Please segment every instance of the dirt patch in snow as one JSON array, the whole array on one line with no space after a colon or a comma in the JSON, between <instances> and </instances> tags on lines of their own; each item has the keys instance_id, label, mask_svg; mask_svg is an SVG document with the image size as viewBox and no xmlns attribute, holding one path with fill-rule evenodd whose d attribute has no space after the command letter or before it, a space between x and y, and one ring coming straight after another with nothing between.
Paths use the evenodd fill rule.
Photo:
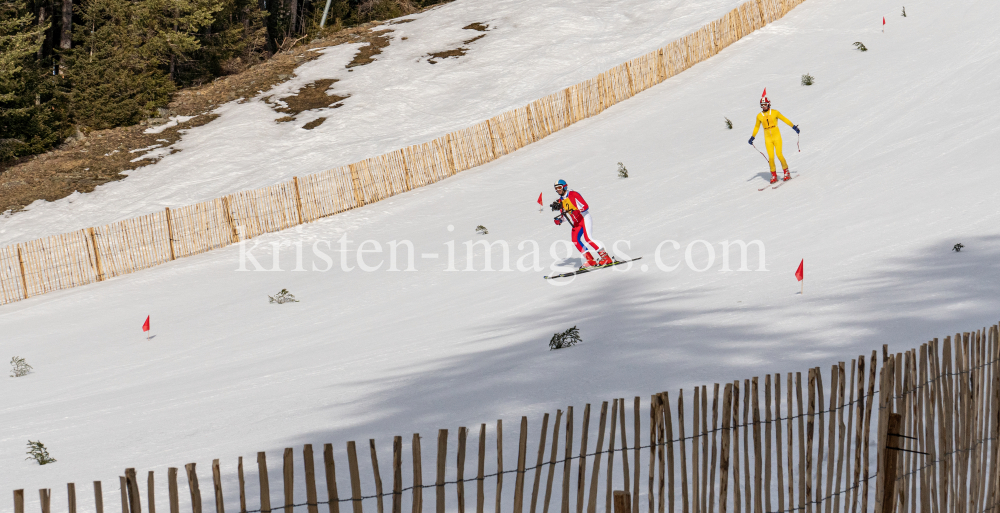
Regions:
<instances>
[{"instance_id":1,"label":"dirt patch in snow","mask_svg":"<svg viewBox=\"0 0 1000 513\"><path fill-rule=\"evenodd\" d=\"M307 130L311 130L321 125L327 118L325 117L320 117L303 125L302 129L303 128Z\"/></svg>"},{"instance_id":2,"label":"dirt patch in snow","mask_svg":"<svg viewBox=\"0 0 1000 513\"><path fill-rule=\"evenodd\" d=\"M180 140L182 130L206 124L219 116L212 114L203 114L156 133L145 133L149 126L145 124L129 127L95 131L86 136L80 134L56 150L36 156L13 167L0 174L0 212L11 210L16 212L38 199L53 201L66 197L76 191L86 193L107 182L119 180L126 177L124 173L156 162L165 155L179 150L171 148L169 152L162 150ZM153 152L150 158L140 158L148 152Z\"/></svg>"},{"instance_id":3,"label":"dirt patch in snow","mask_svg":"<svg viewBox=\"0 0 1000 513\"><path fill-rule=\"evenodd\" d=\"M465 55L470 49L463 46L455 49L441 52L433 52L428 54L428 62L431 64L435 64L440 60L447 58L457 58ZM464 29L473 30L484 32L488 30L488 26L480 23L474 23L462 28ZM469 45L482 38L486 37L486 34L482 34L467 40L463 41L463 45Z\"/></svg>"},{"instance_id":4,"label":"dirt patch in snow","mask_svg":"<svg viewBox=\"0 0 1000 513\"><path fill-rule=\"evenodd\" d=\"M462 29L470 30L474 30L484 32L488 30L488 26L489 25L477 22L466 26Z\"/></svg>"},{"instance_id":5,"label":"dirt patch in snow","mask_svg":"<svg viewBox=\"0 0 1000 513\"><path fill-rule=\"evenodd\" d=\"M346 65L347 69L364 65L369 64L375 61L374 56L381 53L383 48L388 47L391 41L389 34L393 30L386 29L384 30L370 32L368 37L363 39L369 44L360 48L351 62Z\"/></svg>"},{"instance_id":6,"label":"dirt patch in snow","mask_svg":"<svg viewBox=\"0 0 1000 513\"><path fill-rule=\"evenodd\" d=\"M339 80L333 79L321 79L305 85L294 95L274 100L268 98L264 100L271 104L275 111L290 114L292 118L304 111L331 107L336 108L343 106L336 104L348 98L349 94L344 96L327 94L327 90ZM278 106L274 101L280 101L284 103L284 107ZM287 117L278 119L279 123L283 120L290 121Z\"/></svg>"}]
</instances>

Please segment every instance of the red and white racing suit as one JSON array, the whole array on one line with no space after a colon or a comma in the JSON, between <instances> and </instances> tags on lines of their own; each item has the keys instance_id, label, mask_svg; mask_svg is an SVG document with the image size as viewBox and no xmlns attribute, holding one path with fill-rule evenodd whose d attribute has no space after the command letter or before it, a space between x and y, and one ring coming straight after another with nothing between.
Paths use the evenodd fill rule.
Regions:
<instances>
[{"instance_id":1,"label":"red and white racing suit","mask_svg":"<svg viewBox=\"0 0 1000 513\"><path fill-rule=\"evenodd\" d=\"M577 249L582 253L588 252L588 246L598 252L602 251L600 246L591 239L592 227L592 223L588 205L581 195L577 192L573 190L567 190L564 196L560 197L563 212L573 225L572 236L572 240Z\"/></svg>"}]
</instances>

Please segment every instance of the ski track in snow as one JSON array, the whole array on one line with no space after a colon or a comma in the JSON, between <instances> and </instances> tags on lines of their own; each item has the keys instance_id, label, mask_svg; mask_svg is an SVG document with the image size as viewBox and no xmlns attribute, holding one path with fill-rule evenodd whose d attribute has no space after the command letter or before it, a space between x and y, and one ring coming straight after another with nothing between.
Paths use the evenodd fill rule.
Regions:
<instances>
[{"instance_id":1,"label":"ski track in snow","mask_svg":"<svg viewBox=\"0 0 1000 513\"><path fill-rule=\"evenodd\" d=\"M344 442L356 439L361 446L363 491L374 490L364 440L376 439L386 479L393 435L424 434L424 455L433 454L435 429L449 428L448 477L454 476L454 430L507 420L506 447L516 447L518 417L528 415L532 455L543 411L640 395L704 384L829 366L888 344L892 352L996 322L1000 316L1000 215L998 65L1000 3L980 0L959 5L919 0L900 18L897 3L808 0L789 14L703 63L613 108L488 165L378 203L248 242L263 267L271 268L277 243L283 272L237 272L241 248L229 247L93 285L57 292L0 307L2 357L23 356L36 369L29 376L1 382L0 482L5 489L26 488L29 510L38 510L36 488L52 487L55 505L65 505L64 482L77 482L82 510L91 508L90 480L104 480L106 507L117 505L117 477L125 467L157 471L157 495L164 508L166 467L198 462L205 504L211 503L210 463L221 457L227 508L236 511L236 456L253 469L254 451L268 450L273 504L280 504L281 449L309 444L333 443L346 495ZM618 256L644 256L640 266L589 273L559 287L548 281L551 242L570 238L535 202L540 190L551 203L556 178L565 178L591 205L596 238L608 243L623 239ZM247 186L273 182L304 166L344 161L400 145L403 130L339 149L327 132L323 158L287 147L266 149L268 162L291 159L263 177L221 147L217 173L162 183L150 203L227 192L245 171ZM98 204L110 205L134 183L153 184L165 164L180 173L184 158L204 157L216 142L207 135L226 126L235 134L274 130L252 104L224 106L222 119L183 139L185 150L55 210L84 220ZM786 158L798 177L784 187L758 194L769 170L747 142L765 85L774 106L802 128L801 154L790 129L782 125ZM541 246L542 272L445 272L445 259L422 259L422 253L447 254L446 242L455 240L457 269L466 269L464 241L507 240L516 266L519 241L536 240ZM467 114L477 89L440 103L471 120L593 74L611 64L588 61L623 41L592 35L577 40L579 59L561 69L567 83L537 84ZM470 12L444 25L455 29L477 20L499 27L479 44L514 24L457 1L398 28L413 41L454 9ZM356 251L361 240L414 242L416 272L388 272L387 254L364 254L368 266L384 261L377 272L360 272ZM764 241L767 272L721 272L720 240ZM717 257L711 270L695 273L683 263L685 246L698 239L712 243ZM296 243L304 245L303 267L326 266L310 250L320 240L334 267L329 272L294 272ZM59 462L43 467L23 460L26 440L42 440ZM570 349L547 351L551 334L578 325L584 342ZM516 58L539 70L556 63L527 49L538 40L525 40ZM385 56L396 64L464 37L453 31L403 57ZM400 113L400 125L443 131L462 125L449 114L436 130ZM270 306L266 295L287 287L302 302ZM677 240L681 250L664 244L660 261L677 271L657 270L655 249L664 240ZM709 19L721 6L704 4L690 17ZM250 509L257 507L255 476L247 475ZM337 239L351 240L344 273ZM792 274L805 259L805 295ZM139 327L151 314L153 339L146 342ZM548 35L559 41L573 31L569 23ZM706 263L706 248L696 244L692 261ZM616 178L618 161L629 167L630 178ZM798 84L807 71L817 79L810 88ZM35 230L57 226L58 221L36 220ZM861 54L851 44L860 39L870 50ZM293 139L299 150L314 133ZM488 237L474 234L479 223L489 228ZM602 33L585 23L581 34ZM502 4L511 17L516 2ZM759 268L752 250L748 268Z\"/></svg>"}]
</instances>

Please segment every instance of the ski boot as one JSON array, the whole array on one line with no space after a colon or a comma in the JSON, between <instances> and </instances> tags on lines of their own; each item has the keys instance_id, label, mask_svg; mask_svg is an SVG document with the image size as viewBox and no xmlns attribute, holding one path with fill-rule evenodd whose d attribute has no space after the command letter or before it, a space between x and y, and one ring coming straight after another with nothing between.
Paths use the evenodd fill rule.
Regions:
<instances>
[{"instance_id":1,"label":"ski boot","mask_svg":"<svg viewBox=\"0 0 1000 513\"><path fill-rule=\"evenodd\" d=\"M612 264L614 260L612 260L604 249L598 250L598 255L600 256L600 260L597 265L603 266Z\"/></svg>"},{"instance_id":2,"label":"ski boot","mask_svg":"<svg viewBox=\"0 0 1000 513\"><path fill-rule=\"evenodd\" d=\"M771 184L777 183L778 181L777 173L774 171L772 171L772 177L770 181Z\"/></svg>"},{"instance_id":3,"label":"ski boot","mask_svg":"<svg viewBox=\"0 0 1000 513\"><path fill-rule=\"evenodd\" d=\"M784 174L783 181L787 181L791 179L790 173L788 169L784 169Z\"/></svg>"},{"instance_id":4,"label":"ski boot","mask_svg":"<svg viewBox=\"0 0 1000 513\"><path fill-rule=\"evenodd\" d=\"M598 266L598 263L589 252L585 252L584 256L586 260L586 265L583 267L594 267Z\"/></svg>"}]
</instances>

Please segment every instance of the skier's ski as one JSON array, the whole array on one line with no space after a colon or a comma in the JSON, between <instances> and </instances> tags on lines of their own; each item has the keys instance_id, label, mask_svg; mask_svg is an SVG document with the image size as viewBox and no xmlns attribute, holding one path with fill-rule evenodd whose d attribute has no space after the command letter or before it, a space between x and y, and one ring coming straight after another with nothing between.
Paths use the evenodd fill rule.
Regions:
<instances>
[{"instance_id":1,"label":"skier's ski","mask_svg":"<svg viewBox=\"0 0 1000 513\"><path fill-rule=\"evenodd\" d=\"M790 177L789 179L780 181L778 184L770 188L775 189L776 189L780 187L789 181L790 181L794 178Z\"/></svg>"},{"instance_id":2,"label":"skier's ski","mask_svg":"<svg viewBox=\"0 0 1000 513\"><path fill-rule=\"evenodd\" d=\"M633 259L624 261L614 261L613 263L600 266L584 267L576 271L549 276L544 276L545 279L552 279L572 276L586 273L597 270L631 262L641 259L643 257L638 257Z\"/></svg>"}]
</instances>

